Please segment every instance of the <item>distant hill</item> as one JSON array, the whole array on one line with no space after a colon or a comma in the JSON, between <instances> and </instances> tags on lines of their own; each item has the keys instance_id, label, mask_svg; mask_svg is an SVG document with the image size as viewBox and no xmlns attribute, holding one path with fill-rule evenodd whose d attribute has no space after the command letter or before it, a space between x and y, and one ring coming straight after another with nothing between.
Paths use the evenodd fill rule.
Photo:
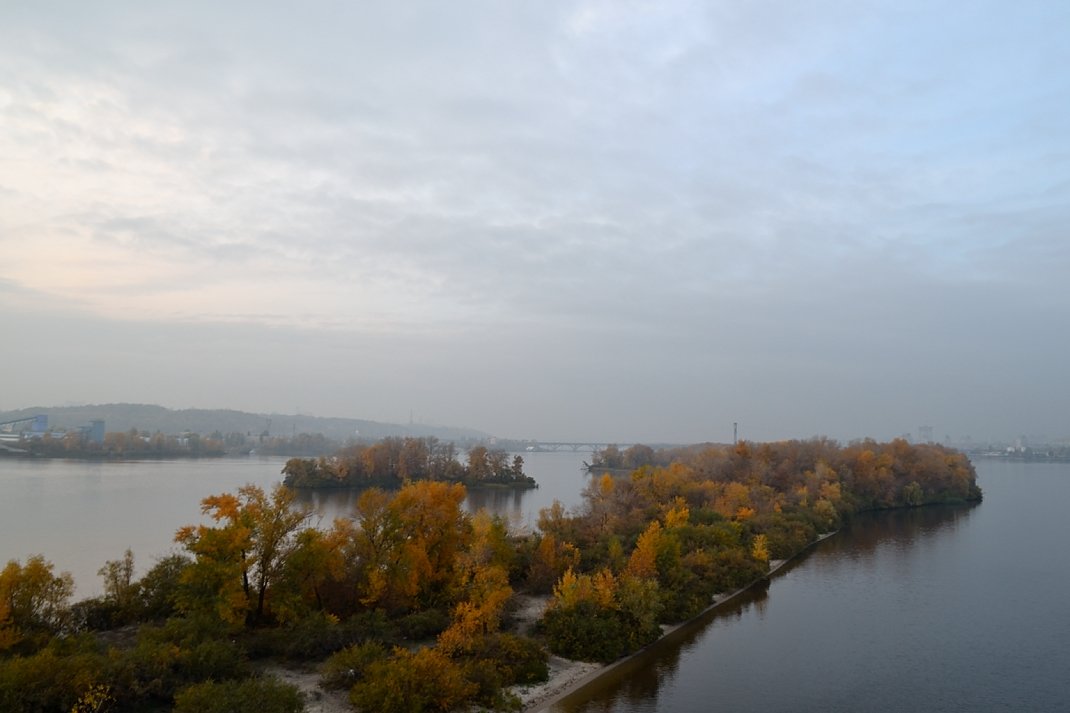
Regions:
<instances>
[{"instance_id":1,"label":"distant hill","mask_svg":"<svg viewBox=\"0 0 1070 713\"><path fill-rule=\"evenodd\" d=\"M207 435L216 432L258 435L267 430L274 436L287 436L297 433L320 433L333 440L343 442L356 437L373 441L388 436L433 436L442 440L458 442L490 438L486 433L473 429L416 424L408 425L384 423L360 419L334 418L286 414L260 414L224 409L194 409L174 410L154 405L121 403L65 407L34 407L0 413L0 422L44 414L48 416L50 427L71 428L87 425L91 420L104 419L106 431L127 431L131 429L174 434L190 431Z\"/></svg>"}]
</instances>

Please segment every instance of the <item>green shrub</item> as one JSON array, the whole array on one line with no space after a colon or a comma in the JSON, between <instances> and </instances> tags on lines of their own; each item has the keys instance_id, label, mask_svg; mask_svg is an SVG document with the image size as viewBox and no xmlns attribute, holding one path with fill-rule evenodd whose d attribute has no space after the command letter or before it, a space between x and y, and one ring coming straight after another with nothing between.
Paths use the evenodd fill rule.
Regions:
<instances>
[{"instance_id":1,"label":"green shrub","mask_svg":"<svg viewBox=\"0 0 1070 713\"><path fill-rule=\"evenodd\" d=\"M290 625L275 628L254 630L244 634L243 642L248 653L252 658L279 657L297 661L319 660L347 647L369 641L389 642L397 639L397 629L380 611L370 611L359 614L344 622L338 623L324 614L316 613Z\"/></svg>"},{"instance_id":2,"label":"green shrub","mask_svg":"<svg viewBox=\"0 0 1070 713\"><path fill-rule=\"evenodd\" d=\"M70 626L77 631L104 631L123 626L132 620L130 614L111 601L99 597L86 599L75 603L70 607Z\"/></svg>"},{"instance_id":3,"label":"green shrub","mask_svg":"<svg viewBox=\"0 0 1070 713\"><path fill-rule=\"evenodd\" d=\"M177 611L177 596L183 586L181 582L182 573L193 563L186 555L174 554L160 559L138 582L138 598L137 607L138 615L141 620L161 620L173 616Z\"/></svg>"},{"instance_id":4,"label":"green shrub","mask_svg":"<svg viewBox=\"0 0 1070 713\"><path fill-rule=\"evenodd\" d=\"M450 617L446 612L438 609L428 609L407 615L397 622L401 635L410 640L417 641L434 638L450 625Z\"/></svg>"},{"instance_id":5,"label":"green shrub","mask_svg":"<svg viewBox=\"0 0 1070 713\"><path fill-rule=\"evenodd\" d=\"M581 602L576 607L550 609L542 619L540 629L545 635L551 652L566 658L600 662L611 662L630 652L629 635L620 618L614 610L600 608L589 602Z\"/></svg>"},{"instance_id":6,"label":"green shrub","mask_svg":"<svg viewBox=\"0 0 1070 713\"><path fill-rule=\"evenodd\" d=\"M400 648L394 650L394 659L372 663L367 669L365 677L354 686L350 693L350 701L361 710L379 713L420 713L431 710L446 711L457 707L469 700L478 691L478 686L465 679L462 667L434 648L424 648L412 653Z\"/></svg>"},{"instance_id":7,"label":"green shrub","mask_svg":"<svg viewBox=\"0 0 1070 713\"><path fill-rule=\"evenodd\" d=\"M349 647L335 653L328 658L324 664L321 682L326 688L346 689L362 679L368 666L375 662L387 659L389 654L386 648L378 642L366 642L366 643Z\"/></svg>"},{"instance_id":8,"label":"green shrub","mask_svg":"<svg viewBox=\"0 0 1070 713\"><path fill-rule=\"evenodd\" d=\"M233 642L216 640L203 642L182 651L178 661L177 672L184 680L197 681L211 679L218 680L243 677L248 671L242 651Z\"/></svg>"},{"instance_id":9,"label":"green shrub","mask_svg":"<svg viewBox=\"0 0 1070 713\"><path fill-rule=\"evenodd\" d=\"M94 684L100 682L101 655L89 653L59 653L50 646L30 656L9 658L0 661L0 709L6 713L50 713L54 711L70 711L80 696Z\"/></svg>"},{"instance_id":10,"label":"green shrub","mask_svg":"<svg viewBox=\"0 0 1070 713\"><path fill-rule=\"evenodd\" d=\"M504 700L502 693L505 684L502 673L495 661L487 659L468 659L462 665L464 679L476 687L472 697L478 704L491 708L504 708Z\"/></svg>"},{"instance_id":11,"label":"green shrub","mask_svg":"<svg viewBox=\"0 0 1070 713\"><path fill-rule=\"evenodd\" d=\"M528 684L546 681L549 675L548 660L548 653L538 642L531 638L505 633L497 633L484 638L473 654L477 658L492 660L499 671L504 687L516 684Z\"/></svg>"},{"instance_id":12,"label":"green shrub","mask_svg":"<svg viewBox=\"0 0 1070 713\"><path fill-rule=\"evenodd\" d=\"M118 698L169 700L183 687L210 679L218 681L243 678L249 674L243 651L228 638L209 637L207 630L197 623L185 620L169 620L164 627L142 626L135 649L111 657L111 680L116 682Z\"/></svg>"},{"instance_id":13,"label":"green shrub","mask_svg":"<svg viewBox=\"0 0 1070 713\"><path fill-rule=\"evenodd\" d=\"M304 700L296 687L270 679L257 678L241 681L216 682L212 681L195 684L182 689L175 697L174 713L298 713L304 709Z\"/></svg>"}]
</instances>

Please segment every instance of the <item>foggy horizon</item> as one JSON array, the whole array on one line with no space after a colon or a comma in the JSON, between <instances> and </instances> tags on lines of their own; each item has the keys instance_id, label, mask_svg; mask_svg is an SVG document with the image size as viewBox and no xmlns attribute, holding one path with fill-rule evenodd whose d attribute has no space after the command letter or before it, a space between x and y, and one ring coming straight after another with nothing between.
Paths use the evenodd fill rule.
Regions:
<instances>
[{"instance_id":1,"label":"foggy horizon","mask_svg":"<svg viewBox=\"0 0 1070 713\"><path fill-rule=\"evenodd\" d=\"M127 405L158 407L177 412L189 410L200 411L234 411L251 415L289 419L340 419L376 422L381 425L412 428L419 432L419 428L473 430L499 440L530 441L548 443L602 443L616 445L640 444L660 446L683 446L701 443L731 444L734 438L740 441L765 442L827 438L845 444L868 439L891 440L902 438L913 443L948 443L954 446L1006 445L1010 444L1031 445L1064 443L1067 439L1057 434L1046 432L993 434L978 437L970 434L955 435L941 432L930 424L919 424L895 434L879 437L868 435L838 437L823 433L766 438L754 438L746 432L747 425L738 422L712 425L709 437L686 441L675 441L644 438L622 439L604 436L596 438L573 434L563 434L555 438L540 437L530 434L489 432L466 424L444 423L426 420L414 413L410 419L391 421L368 419L360 415L310 413L304 410L251 411L222 406L205 408L197 406L175 408L164 404L121 402L104 403L69 402L60 404L32 404L1 410L0 412L38 410L48 415L50 410L75 408L88 409ZM282 436L289 426L284 420L275 430ZM72 421L68 415L59 419L66 423ZM440 439L452 440L443 435ZM927 427L932 433L924 432Z\"/></svg>"},{"instance_id":2,"label":"foggy horizon","mask_svg":"<svg viewBox=\"0 0 1070 713\"><path fill-rule=\"evenodd\" d=\"M935 440L1000 440L1023 434L1068 439L1066 366L1070 262L1070 50L1064 40L1070 7L1057 3L767 3L468 2L380 5L181 4L41 2L0 9L0 333L5 334L0 409L121 402L407 422L474 428L504 438L664 443L731 442L733 421L747 440L893 438L930 424Z\"/></svg>"}]
</instances>

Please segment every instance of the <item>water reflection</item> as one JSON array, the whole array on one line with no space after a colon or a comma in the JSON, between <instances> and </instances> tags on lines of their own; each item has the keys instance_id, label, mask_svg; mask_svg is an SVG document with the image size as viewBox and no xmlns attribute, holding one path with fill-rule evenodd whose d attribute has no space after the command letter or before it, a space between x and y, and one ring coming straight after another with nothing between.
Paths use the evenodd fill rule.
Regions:
<instances>
[{"instance_id":1,"label":"water reflection","mask_svg":"<svg viewBox=\"0 0 1070 713\"><path fill-rule=\"evenodd\" d=\"M466 510L473 513L482 509L506 519L514 530L532 530L536 526L539 510L552 504L553 500L559 500L568 508L576 507L582 500L580 495L589 478L582 468L583 453L524 453L525 471L536 479L539 487L535 489L487 488L469 488L464 505ZM337 517L352 517L362 491L345 489L333 490L298 490L298 501L312 508L324 524L329 524Z\"/></svg>"},{"instance_id":2,"label":"water reflection","mask_svg":"<svg viewBox=\"0 0 1070 713\"><path fill-rule=\"evenodd\" d=\"M524 503L531 490L525 490L494 488L488 489L469 489L465 507L471 512L482 510L501 516L508 520L524 520L526 514Z\"/></svg>"},{"instance_id":3,"label":"water reflection","mask_svg":"<svg viewBox=\"0 0 1070 713\"><path fill-rule=\"evenodd\" d=\"M978 504L939 505L907 509L861 513L854 517L844 531L850 537L835 537L828 542L832 549L848 548L857 553L871 552L881 544L892 542L903 544L911 544L921 538L933 535L943 530L954 530L967 520Z\"/></svg>"},{"instance_id":4,"label":"water reflection","mask_svg":"<svg viewBox=\"0 0 1070 713\"><path fill-rule=\"evenodd\" d=\"M297 489L296 494L296 499L298 503L309 508L324 522L328 524L337 518L354 516L357 501L363 491L350 489L323 490Z\"/></svg>"}]
</instances>

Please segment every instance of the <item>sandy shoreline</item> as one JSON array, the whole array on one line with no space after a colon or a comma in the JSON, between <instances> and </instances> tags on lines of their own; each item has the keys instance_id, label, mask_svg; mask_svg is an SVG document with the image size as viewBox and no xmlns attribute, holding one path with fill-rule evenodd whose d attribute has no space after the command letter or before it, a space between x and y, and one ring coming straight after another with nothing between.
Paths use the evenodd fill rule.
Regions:
<instances>
[{"instance_id":1,"label":"sandy shoreline","mask_svg":"<svg viewBox=\"0 0 1070 713\"><path fill-rule=\"evenodd\" d=\"M708 607L694 617L680 624L664 627L659 639L636 652L609 664L602 664L574 661L555 656L550 657L550 675L548 681L539 685L514 687L510 690L521 699L524 713L534 713L546 710L567 696L625 663L643 651L677 630L688 625L717 607L721 606L760 582L771 577L793 559L836 532L820 534L817 539L791 558L780 560L771 560L769 570L764 576L733 592L716 597ZM549 599L545 597L539 598L529 597L518 614L518 619L535 621L529 618L534 614L537 620Z\"/></svg>"}]
</instances>

